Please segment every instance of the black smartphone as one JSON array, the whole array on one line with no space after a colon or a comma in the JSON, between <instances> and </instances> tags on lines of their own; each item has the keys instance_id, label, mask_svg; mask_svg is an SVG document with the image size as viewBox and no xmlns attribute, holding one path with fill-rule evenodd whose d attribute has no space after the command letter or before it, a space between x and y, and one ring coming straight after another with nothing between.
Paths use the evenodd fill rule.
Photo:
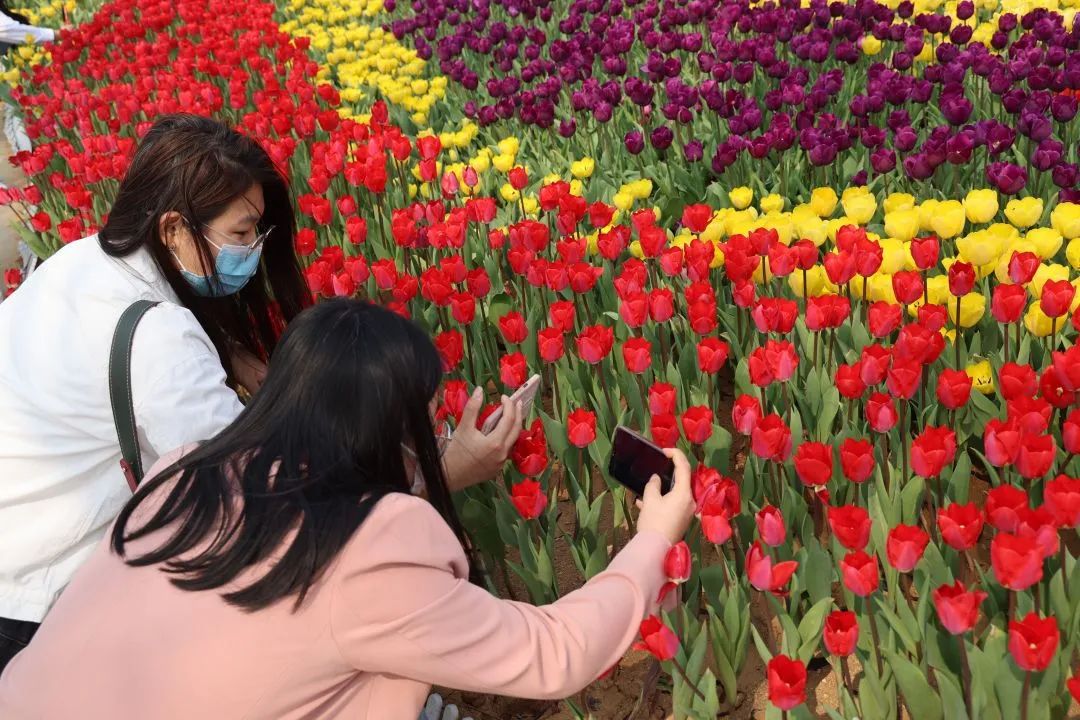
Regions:
<instances>
[{"instance_id":1,"label":"black smartphone","mask_svg":"<svg viewBox=\"0 0 1080 720\"><path fill-rule=\"evenodd\" d=\"M609 461L608 472L611 477L640 496L651 478L656 474L661 480L661 494L667 494L673 485L674 463L663 453L662 449L641 435L623 426L618 426L615 431L612 443L612 453Z\"/></svg>"}]
</instances>

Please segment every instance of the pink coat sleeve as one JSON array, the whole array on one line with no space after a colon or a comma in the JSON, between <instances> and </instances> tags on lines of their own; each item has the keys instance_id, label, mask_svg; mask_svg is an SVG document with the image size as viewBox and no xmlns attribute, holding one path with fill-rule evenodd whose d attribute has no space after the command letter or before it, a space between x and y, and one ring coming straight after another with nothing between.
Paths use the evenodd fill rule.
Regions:
<instances>
[{"instance_id":1,"label":"pink coat sleeve","mask_svg":"<svg viewBox=\"0 0 1080 720\"><path fill-rule=\"evenodd\" d=\"M662 563L670 542L656 533L639 533L612 562L608 569L553 604L541 607L500 599L468 582L465 554L449 527L426 500L394 494L382 500L345 551L335 574L331 616L332 633L345 660L360 670L397 675L450 688L540 699L562 699L580 690L619 660L636 636L642 617L655 608L655 599L663 582Z\"/></svg>"}]
</instances>

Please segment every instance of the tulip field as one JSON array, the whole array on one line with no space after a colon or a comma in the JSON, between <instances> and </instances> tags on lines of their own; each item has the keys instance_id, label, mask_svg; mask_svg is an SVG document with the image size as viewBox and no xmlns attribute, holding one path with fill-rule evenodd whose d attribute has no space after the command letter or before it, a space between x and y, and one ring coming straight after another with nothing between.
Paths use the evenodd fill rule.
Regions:
<instances>
[{"instance_id":1,"label":"tulip field","mask_svg":"<svg viewBox=\"0 0 1080 720\"><path fill-rule=\"evenodd\" d=\"M692 457L697 518L666 560L665 608L647 618L629 658L577 697L534 705L534 718L758 718L1057 720L1080 713L1080 346L1080 119L1080 24L1077 0L854 0L281 0L115 0L81 5L76 24L40 54L26 53L3 76L35 148L13 157L30 184L0 191L23 221L17 229L40 258L98 229L140 135L162 113L191 112L218 117L260 141L292 183L300 226L295 240L314 297L357 296L384 304L428 327L447 367L439 418L456 422L474 385L484 387L491 409L533 374L541 374L543 391L501 480L463 492L458 508L495 593L536 603L553 602L601 571L634 532L634 498L605 474L613 430L622 423ZM632 687L630 709L614 710L601 691L615 682ZM491 701L472 714L508 720L511 706ZM22 279L14 268L4 275L9 293Z\"/></svg>"}]
</instances>

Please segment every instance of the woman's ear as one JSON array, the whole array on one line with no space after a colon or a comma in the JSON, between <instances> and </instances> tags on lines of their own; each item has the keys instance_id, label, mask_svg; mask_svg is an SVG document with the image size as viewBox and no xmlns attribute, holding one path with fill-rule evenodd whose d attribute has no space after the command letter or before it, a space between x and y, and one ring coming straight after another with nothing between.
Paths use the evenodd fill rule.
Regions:
<instances>
[{"instance_id":1,"label":"woman's ear","mask_svg":"<svg viewBox=\"0 0 1080 720\"><path fill-rule=\"evenodd\" d=\"M169 249L175 252L180 244L181 235L186 229L182 215L176 211L168 211L160 216L159 221L159 235L163 243Z\"/></svg>"}]
</instances>

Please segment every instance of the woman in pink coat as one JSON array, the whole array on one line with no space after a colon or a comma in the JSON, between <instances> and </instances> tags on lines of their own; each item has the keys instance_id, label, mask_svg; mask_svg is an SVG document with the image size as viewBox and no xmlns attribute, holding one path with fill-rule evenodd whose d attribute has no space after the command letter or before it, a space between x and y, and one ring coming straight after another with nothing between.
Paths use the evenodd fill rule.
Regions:
<instances>
[{"instance_id":1,"label":"woman in pink coat","mask_svg":"<svg viewBox=\"0 0 1080 720\"><path fill-rule=\"evenodd\" d=\"M0 716L6 720L306 719L415 720L432 685L533 698L563 698L580 690L621 658L659 594L664 553L683 535L693 511L688 464L677 452L675 489L662 497L654 480L643 499L637 534L605 571L552 605L540 607L495 598L470 578L469 553L449 493L470 480L447 481L430 413L443 371L433 343L417 326L382 308L341 299L307 310L291 325L273 359L265 385L234 423L211 441L163 458L121 513L112 531L60 598L31 645L14 659L0 678ZM488 437L473 429L481 398L473 396L454 446L488 452L480 443L501 443L504 458L520 427L520 409L505 402L503 423ZM411 493L414 478L422 480L424 498Z\"/></svg>"}]
</instances>

